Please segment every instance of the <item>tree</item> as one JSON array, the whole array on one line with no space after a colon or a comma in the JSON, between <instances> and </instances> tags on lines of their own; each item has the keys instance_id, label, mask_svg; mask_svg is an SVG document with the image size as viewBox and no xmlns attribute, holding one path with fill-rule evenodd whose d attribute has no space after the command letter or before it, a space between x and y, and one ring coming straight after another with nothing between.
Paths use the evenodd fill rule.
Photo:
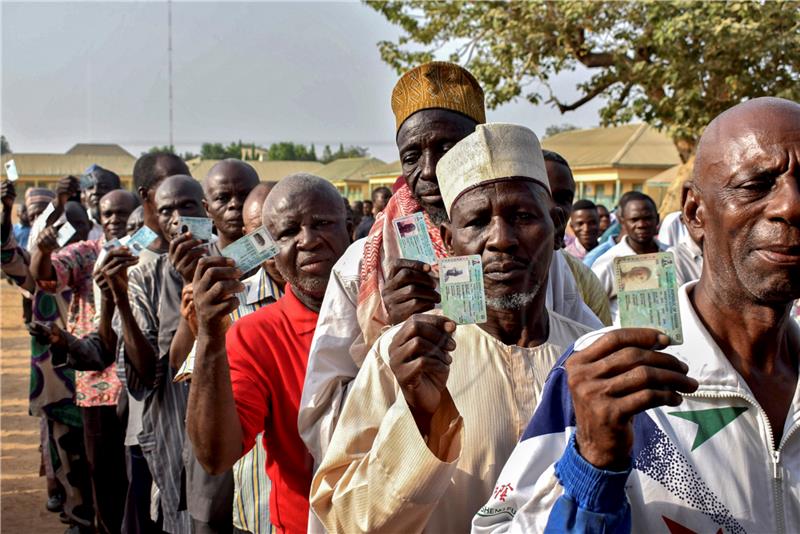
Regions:
<instances>
[{"instance_id":1,"label":"tree","mask_svg":"<svg viewBox=\"0 0 800 534\"><path fill-rule=\"evenodd\" d=\"M182 159L186 161L199 157L200 156L189 151L182 154L177 154L173 146L167 145L162 146L154 146L149 149L145 152L142 152L142 155L149 153L167 153L179 155Z\"/></svg>"},{"instance_id":2,"label":"tree","mask_svg":"<svg viewBox=\"0 0 800 534\"><path fill-rule=\"evenodd\" d=\"M0 135L0 154L4 154L13 152L12 151L10 145L10 144L7 139L4 135Z\"/></svg>"},{"instance_id":3,"label":"tree","mask_svg":"<svg viewBox=\"0 0 800 534\"><path fill-rule=\"evenodd\" d=\"M684 161L693 152L700 134L707 123L722 111L746 99L768 95L800 100L800 11L796 2L744 2L740 1L706 2L675 0L668 2L587 2L579 0L524 2L450 2L419 0L393 0L369 4L404 31L397 42L379 42L382 58L399 72L432 58L446 46L456 46L450 60L464 63L481 82L490 108L521 97L534 104L548 102L565 114L598 97L606 102L600 113L602 125L622 124L636 117L671 135ZM548 81L560 72L574 69L580 64L594 72L590 79L577 87L582 95L570 103L553 92Z\"/></svg>"},{"instance_id":4,"label":"tree","mask_svg":"<svg viewBox=\"0 0 800 534\"><path fill-rule=\"evenodd\" d=\"M560 125L552 125L547 127L545 131L544 137L550 137L559 133L576 130L579 128L573 124L564 123Z\"/></svg>"},{"instance_id":5,"label":"tree","mask_svg":"<svg viewBox=\"0 0 800 534\"><path fill-rule=\"evenodd\" d=\"M369 153L367 147L353 146L349 146L346 148L341 142L338 150L334 153L331 152L330 148L327 144L323 151L323 155L320 161L324 163L328 163L337 159L366 157Z\"/></svg>"},{"instance_id":6,"label":"tree","mask_svg":"<svg viewBox=\"0 0 800 534\"><path fill-rule=\"evenodd\" d=\"M227 159L232 158L237 159L241 159L241 154L243 145L241 141L237 141L224 146L220 143L203 143L201 146L201 152L200 156L204 159Z\"/></svg>"}]
</instances>

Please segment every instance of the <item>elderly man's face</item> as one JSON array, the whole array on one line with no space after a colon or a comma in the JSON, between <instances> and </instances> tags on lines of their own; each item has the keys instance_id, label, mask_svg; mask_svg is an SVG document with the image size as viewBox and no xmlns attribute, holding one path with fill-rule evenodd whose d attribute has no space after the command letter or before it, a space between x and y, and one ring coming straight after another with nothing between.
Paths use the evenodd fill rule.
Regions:
<instances>
[{"instance_id":1,"label":"elderly man's face","mask_svg":"<svg viewBox=\"0 0 800 534\"><path fill-rule=\"evenodd\" d=\"M180 234L179 221L180 216L199 217L206 217L206 211L203 205L203 193L199 185L193 187L182 181L165 181L157 189L155 195L155 203L159 227L168 242Z\"/></svg>"},{"instance_id":2,"label":"elderly man's face","mask_svg":"<svg viewBox=\"0 0 800 534\"><path fill-rule=\"evenodd\" d=\"M345 211L341 202L334 196L323 191L314 191L301 197L290 194L276 198L271 195L269 208L264 211L264 223L279 246L279 252L274 258L279 272L286 281L302 293L316 299L322 299L334 264L344 252L350 243L350 230L347 225Z\"/></svg>"},{"instance_id":3,"label":"elderly man's face","mask_svg":"<svg viewBox=\"0 0 800 534\"><path fill-rule=\"evenodd\" d=\"M800 112L796 107L794 112L783 110L754 111L726 121L720 127L718 140L712 148L713 156L705 159L695 171L700 206L689 229L694 239L703 242L704 257L711 279L728 291L745 294L759 302L784 304L800 296ZM699 223L701 228L691 228Z\"/></svg>"},{"instance_id":4,"label":"elderly man's face","mask_svg":"<svg viewBox=\"0 0 800 534\"><path fill-rule=\"evenodd\" d=\"M541 288L545 286L553 252L554 225L549 213L550 201L549 195L543 187L527 180L508 180L477 187L463 194L452 206L450 224L443 225L445 242L451 255L466 255L477 254L482 257L484 273L484 286L488 308L501 309L520 309L532 301Z\"/></svg>"},{"instance_id":5,"label":"elderly man's face","mask_svg":"<svg viewBox=\"0 0 800 534\"><path fill-rule=\"evenodd\" d=\"M440 109L429 109L416 112L407 119L398 130L396 140L404 177L414 196L436 225L448 219L440 192L436 172L436 166L440 158L459 141L474 131L477 123L473 120L456 112Z\"/></svg>"},{"instance_id":6,"label":"elderly man's face","mask_svg":"<svg viewBox=\"0 0 800 534\"><path fill-rule=\"evenodd\" d=\"M244 202L250 192L258 183L258 176L247 172L239 165L229 164L231 165L218 165L216 172L206 179L206 192L205 205L209 216L213 221L219 233L227 237L231 242L242 236L243 222L243 208Z\"/></svg>"}]
</instances>

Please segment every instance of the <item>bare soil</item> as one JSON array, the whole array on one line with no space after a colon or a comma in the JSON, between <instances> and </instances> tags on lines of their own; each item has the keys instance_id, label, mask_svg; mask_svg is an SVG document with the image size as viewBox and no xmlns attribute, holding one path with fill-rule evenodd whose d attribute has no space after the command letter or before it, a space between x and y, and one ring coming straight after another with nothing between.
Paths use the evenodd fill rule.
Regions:
<instances>
[{"instance_id":1,"label":"bare soil","mask_svg":"<svg viewBox=\"0 0 800 534\"><path fill-rule=\"evenodd\" d=\"M22 316L21 296L18 291L4 280L0 280L0 532L11 534L35 533L40 534L50 534L63 533L66 527L59 522L57 515L47 511L45 505L47 498L45 478L39 476L40 457L39 448L39 419L28 415L28 394L30 371L30 338L24 327Z\"/></svg>"}]
</instances>

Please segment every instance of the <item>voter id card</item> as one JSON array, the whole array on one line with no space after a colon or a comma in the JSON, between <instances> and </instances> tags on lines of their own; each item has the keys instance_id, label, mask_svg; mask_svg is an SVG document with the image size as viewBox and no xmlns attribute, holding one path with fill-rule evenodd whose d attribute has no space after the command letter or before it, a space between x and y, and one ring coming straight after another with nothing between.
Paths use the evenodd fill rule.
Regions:
<instances>
[{"instance_id":1,"label":"voter id card","mask_svg":"<svg viewBox=\"0 0 800 534\"><path fill-rule=\"evenodd\" d=\"M146 226L143 226L132 235L124 245L130 250L131 254L138 257L142 251L148 247L158 236L153 230Z\"/></svg>"},{"instance_id":2,"label":"voter id card","mask_svg":"<svg viewBox=\"0 0 800 534\"><path fill-rule=\"evenodd\" d=\"M221 250L221 255L233 259L241 272L246 273L258 266L266 260L276 255L279 249L274 240L264 226L244 236Z\"/></svg>"},{"instance_id":3,"label":"voter id card","mask_svg":"<svg viewBox=\"0 0 800 534\"><path fill-rule=\"evenodd\" d=\"M478 255L443 258L439 260L439 275L442 311L444 315L458 324L483 323L487 321L487 317L483 278L482 258Z\"/></svg>"},{"instance_id":4,"label":"voter id card","mask_svg":"<svg viewBox=\"0 0 800 534\"><path fill-rule=\"evenodd\" d=\"M212 222L210 218L202 217L195 217L181 216L178 223L181 235L182 234L190 231L194 239L205 241L210 241L212 237Z\"/></svg>"},{"instance_id":5,"label":"voter id card","mask_svg":"<svg viewBox=\"0 0 800 534\"><path fill-rule=\"evenodd\" d=\"M422 212L417 212L410 215L397 218L392 221L396 232L402 257L406 259L414 260L429 264L435 264L437 260L433 245Z\"/></svg>"},{"instance_id":6,"label":"voter id card","mask_svg":"<svg viewBox=\"0 0 800 534\"><path fill-rule=\"evenodd\" d=\"M12 182L17 181L19 177L15 162L12 158L11 160L6 161L4 165L6 173L7 179Z\"/></svg>"},{"instance_id":7,"label":"voter id card","mask_svg":"<svg viewBox=\"0 0 800 534\"><path fill-rule=\"evenodd\" d=\"M678 285L675 272L674 257L670 251L657 253L619 257L614 259L614 275L617 291L619 318L621 327L647 327L654 328L668 335L674 344L679 344L683 342L678 296Z\"/></svg>"},{"instance_id":8,"label":"voter id card","mask_svg":"<svg viewBox=\"0 0 800 534\"><path fill-rule=\"evenodd\" d=\"M76 231L74 227L68 222L65 222L58 230L56 239L59 246L61 247L65 246L75 233Z\"/></svg>"}]
</instances>

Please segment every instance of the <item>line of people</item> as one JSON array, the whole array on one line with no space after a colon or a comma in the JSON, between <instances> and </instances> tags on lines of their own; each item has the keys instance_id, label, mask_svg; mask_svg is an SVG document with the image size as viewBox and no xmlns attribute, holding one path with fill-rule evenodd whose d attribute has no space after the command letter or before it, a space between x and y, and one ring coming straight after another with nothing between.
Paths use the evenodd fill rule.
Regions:
<instances>
[{"instance_id":1,"label":"line of people","mask_svg":"<svg viewBox=\"0 0 800 534\"><path fill-rule=\"evenodd\" d=\"M2 268L32 301L32 363L31 414L43 418L44 464L63 495L63 514L73 532L253 532L706 532L791 532L800 519L800 391L797 386L800 331L793 306L800 288L800 104L775 98L756 99L732 108L712 121L698 146L693 179L684 186L682 214L660 224L653 199L634 191L624 194L614 215L575 197L575 181L564 157L542 149L531 129L515 124L486 123L483 91L471 73L452 63L430 62L403 74L390 97L403 176L392 191L376 191L366 236L354 235L352 212L330 181L299 173L268 184L244 161L224 160L198 182L177 155L161 153L143 155L134 165L135 194L123 190L111 170L92 168L84 185L75 177L62 178L55 191L27 190L28 216L49 218L42 231L29 236L30 253L16 241L11 225L14 184L2 182ZM667 250L677 259L684 341L680 346L657 330L618 328L613 258ZM421 212L437 258L480 255L488 320L481 324L457 324L442 313L436 266L402 257L394 219ZM252 272L243 272L221 250L263 225L275 240L279 253ZM125 246L128 227L140 202L142 223L159 237L141 253ZM210 217L217 232L210 241L200 240L180 225L180 217ZM58 229L67 220L76 230L71 243L59 248ZM103 246L117 238L122 247Z\"/></svg>"}]
</instances>

